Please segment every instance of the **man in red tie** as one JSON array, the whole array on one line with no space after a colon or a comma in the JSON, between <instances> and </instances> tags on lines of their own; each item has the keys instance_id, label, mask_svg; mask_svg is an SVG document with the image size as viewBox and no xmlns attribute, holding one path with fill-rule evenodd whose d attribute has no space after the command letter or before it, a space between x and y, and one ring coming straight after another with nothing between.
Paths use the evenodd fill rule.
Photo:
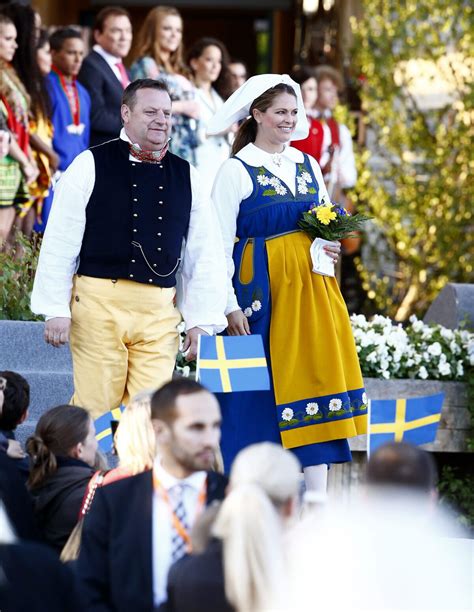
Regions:
<instances>
[{"instance_id":1,"label":"man in red tie","mask_svg":"<svg viewBox=\"0 0 474 612\"><path fill-rule=\"evenodd\" d=\"M129 13L124 9L117 7L106 7L98 13L93 30L95 44L91 52L84 61L78 77L79 81L87 88L91 98L91 125L90 146L97 145L116 137L121 128L120 110L123 91L130 82L128 75L122 60L128 55L132 41L132 29Z\"/></svg>"}]
</instances>

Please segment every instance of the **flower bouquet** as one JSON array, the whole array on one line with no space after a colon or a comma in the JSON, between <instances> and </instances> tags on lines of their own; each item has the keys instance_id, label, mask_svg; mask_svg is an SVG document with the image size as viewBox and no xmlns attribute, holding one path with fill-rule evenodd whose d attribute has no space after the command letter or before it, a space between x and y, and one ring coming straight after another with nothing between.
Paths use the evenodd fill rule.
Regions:
<instances>
[{"instance_id":1,"label":"flower bouquet","mask_svg":"<svg viewBox=\"0 0 474 612\"><path fill-rule=\"evenodd\" d=\"M325 246L345 238L352 237L354 233L361 230L363 223L372 217L359 213L352 215L345 209L329 201L324 195L320 203L313 206L303 214L298 226L305 231L313 241L310 249L313 265L313 272L327 276L335 277L334 263L324 250Z\"/></svg>"}]
</instances>

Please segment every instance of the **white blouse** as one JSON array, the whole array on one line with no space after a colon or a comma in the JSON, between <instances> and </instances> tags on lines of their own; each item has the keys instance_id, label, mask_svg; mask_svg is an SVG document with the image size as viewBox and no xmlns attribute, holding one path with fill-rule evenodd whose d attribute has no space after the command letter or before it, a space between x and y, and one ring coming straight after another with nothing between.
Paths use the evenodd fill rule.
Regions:
<instances>
[{"instance_id":1,"label":"white blouse","mask_svg":"<svg viewBox=\"0 0 474 612\"><path fill-rule=\"evenodd\" d=\"M252 179L242 163L235 159L229 159L222 165L214 183L212 194L212 199L220 225L223 239L226 258L228 278L226 315L240 309L232 283L235 268L232 257L236 235L236 223L241 202L252 194L253 186ZM275 155L267 152L250 143L243 148L236 156L249 165L255 167L263 166L286 184L295 196L296 173L297 169L296 164L303 162L304 156L302 152L289 146L286 147L281 155ZM323 179L320 167L314 158L309 157L314 174L319 186L319 194L320 198L328 195Z\"/></svg>"},{"instance_id":2,"label":"white blouse","mask_svg":"<svg viewBox=\"0 0 474 612\"><path fill-rule=\"evenodd\" d=\"M217 173L223 162L229 158L230 150L229 141L227 135L215 135L211 136L207 134L207 130L209 123L218 109L225 103L215 90L211 88L211 94L212 102L202 89L196 88L196 99L199 104L200 110L199 125L198 134L199 132L200 143L196 150L196 167L200 175L203 187L206 193L210 196L213 184Z\"/></svg>"}]
</instances>

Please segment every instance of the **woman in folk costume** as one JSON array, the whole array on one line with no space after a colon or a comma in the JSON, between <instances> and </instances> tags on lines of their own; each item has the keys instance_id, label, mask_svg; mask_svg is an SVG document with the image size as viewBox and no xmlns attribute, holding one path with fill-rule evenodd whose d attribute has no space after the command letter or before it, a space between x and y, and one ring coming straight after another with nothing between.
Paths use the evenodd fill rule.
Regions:
<instances>
[{"instance_id":1,"label":"woman in folk costume","mask_svg":"<svg viewBox=\"0 0 474 612\"><path fill-rule=\"evenodd\" d=\"M220 222L226 251L229 281L227 314L229 335L261 334L271 372L272 388L267 392L221 394L220 399L223 415L222 448L226 470L239 450L250 444L265 441L279 441L295 453L303 466L307 488L326 491L328 464L352 460L347 438L365 433L367 408L361 373L347 310L335 279L313 273L310 255L311 239L297 227L303 213L321 201L327 193L318 164L314 159L287 145L291 140L307 137L308 127L299 85L286 75L267 74L252 77L227 100L209 126L209 133L222 133L233 123L247 117L240 127L233 145L233 157L224 163L215 181L212 196ZM337 261L340 246L327 247L328 254Z\"/></svg>"}]
</instances>

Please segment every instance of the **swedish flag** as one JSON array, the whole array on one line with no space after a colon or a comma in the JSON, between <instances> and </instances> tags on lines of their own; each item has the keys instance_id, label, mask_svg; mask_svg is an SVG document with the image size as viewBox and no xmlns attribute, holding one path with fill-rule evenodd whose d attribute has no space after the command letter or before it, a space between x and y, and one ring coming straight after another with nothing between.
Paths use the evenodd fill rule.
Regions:
<instances>
[{"instance_id":1,"label":"swedish flag","mask_svg":"<svg viewBox=\"0 0 474 612\"><path fill-rule=\"evenodd\" d=\"M121 414L124 409L124 406L105 413L95 420L96 437L98 441L100 450L106 453L111 451L113 447L113 435L111 421L120 421Z\"/></svg>"},{"instance_id":2,"label":"swedish flag","mask_svg":"<svg viewBox=\"0 0 474 612\"><path fill-rule=\"evenodd\" d=\"M435 441L444 399L444 393L434 395L415 398L391 400L379 400L369 401L369 452L373 452L377 447L387 442L406 442L416 445L430 443Z\"/></svg>"},{"instance_id":3,"label":"swedish flag","mask_svg":"<svg viewBox=\"0 0 474 612\"><path fill-rule=\"evenodd\" d=\"M262 339L260 335L238 336L206 336L200 335L199 342L197 364L197 379L212 392L223 392L268 390L270 386L269 377Z\"/></svg>"}]
</instances>

